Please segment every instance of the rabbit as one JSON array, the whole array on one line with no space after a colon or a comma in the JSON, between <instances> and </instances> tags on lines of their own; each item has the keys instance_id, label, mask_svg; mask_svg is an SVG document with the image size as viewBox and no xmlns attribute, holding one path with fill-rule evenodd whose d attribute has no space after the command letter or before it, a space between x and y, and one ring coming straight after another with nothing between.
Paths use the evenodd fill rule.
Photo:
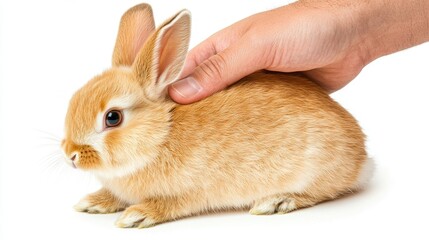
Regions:
<instances>
[{"instance_id":1,"label":"rabbit","mask_svg":"<svg viewBox=\"0 0 429 240\"><path fill-rule=\"evenodd\" d=\"M193 215L224 210L250 210L251 214L262 215L278 213L285 213L339 197L345 194L362 189L369 180L372 170L372 162L367 156L365 145L365 136L357 122L348 112L332 99L326 91L315 83L300 75L262 71L249 75L233 85L201 101L187 105L179 105L170 99L167 92L169 85L177 80L181 73L188 49L190 34L190 13L186 10L181 11L155 29L151 7L145 3L131 8L122 16L112 59L112 68L95 77L75 93L70 101L65 122L65 137L61 144L66 162L75 168L92 173L103 185L100 190L85 197L74 206L77 211L92 213L109 213L124 211L115 224L120 227L136 227L143 228Z\"/></svg>"}]
</instances>

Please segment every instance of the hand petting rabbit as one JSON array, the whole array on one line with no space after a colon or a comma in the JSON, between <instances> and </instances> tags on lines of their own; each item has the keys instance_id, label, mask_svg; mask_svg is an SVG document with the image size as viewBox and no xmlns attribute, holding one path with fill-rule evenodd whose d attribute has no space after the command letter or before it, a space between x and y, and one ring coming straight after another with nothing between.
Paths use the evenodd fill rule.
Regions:
<instances>
[{"instance_id":1,"label":"hand petting rabbit","mask_svg":"<svg viewBox=\"0 0 429 240\"><path fill-rule=\"evenodd\" d=\"M252 214L286 213L296 209L312 206L320 202L332 199L361 188L370 178L373 163L367 158L364 141L365 137L355 119L320 87L311 81L297 74L259 72L248 76L227 89L199 102L188 105L179 105L172 101L167 94L168 85L178 80L186 57L190 35L190 12L182 10L155 30L151 7L146 4L140 4L128 10L122 17L112 59L112 68L93 78L72 97L65 121L65 138L62 143L67 162L75 168L93 173L103 185L102 189L83 198L74 208L78 211L93 213L109 213L125 210L116 223L118 227L148 227L156 224L206 212L233 209L249 209Z\"/></svg>"}]
</instances>

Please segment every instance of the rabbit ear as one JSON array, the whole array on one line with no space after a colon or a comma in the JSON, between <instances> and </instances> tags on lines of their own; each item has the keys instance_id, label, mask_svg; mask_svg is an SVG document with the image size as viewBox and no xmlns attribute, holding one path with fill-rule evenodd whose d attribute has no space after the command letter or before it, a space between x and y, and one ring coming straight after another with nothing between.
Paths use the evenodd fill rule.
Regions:
<instances>
[{"instance_id":1,"label":"rabbit ear","mask_svg":"<svg viewBox=\"0 0 429 240\"><path fill-rule=\"evenodd\" d=\"M120 24L117 38L114 50L112 61L112 66L131 66L144 43L148 37L155 29L153 14L150 5L146 4L140 4L131 8L122 16Z\"/></svg>"},{"instance_id":2,"label":"rabbit ear","mask_svg":"<svg viewBox=\"0 0 429 240\"><path fill-rule=\"evenodd\" d=\"M162 24L150 37L147 41L137 57L133 65L133 69L147 96L154 101L166 98L168 85L177 80L182 70L188 49L190 34L190 14L188 10L183 10Z\"/></svg>"}]
</instances>

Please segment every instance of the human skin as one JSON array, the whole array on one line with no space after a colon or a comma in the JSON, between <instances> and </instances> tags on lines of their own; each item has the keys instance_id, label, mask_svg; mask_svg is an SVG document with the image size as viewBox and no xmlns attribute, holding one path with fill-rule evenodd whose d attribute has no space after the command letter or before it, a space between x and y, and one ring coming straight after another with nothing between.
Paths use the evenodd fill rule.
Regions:
<instances>
[{"instance_id":1,"label":"human skin","mask_svg":"<svg viewBox=\"0 0 429 240\"><path fill-rule=\"evenodd\" d=\"M203 99L239 80L243 77L261 69L284 72L301 72L332 93L343 87L355 78L364 67L372 61L382 56L402 50L425 42L429 40L429 0L324 0L303 0L275 9L250 16L216 33L198 45L189 52L182 75L182 79L171 85L169 89L170 98L179 103L188 104Z\"/></svg>"}]
</instances>

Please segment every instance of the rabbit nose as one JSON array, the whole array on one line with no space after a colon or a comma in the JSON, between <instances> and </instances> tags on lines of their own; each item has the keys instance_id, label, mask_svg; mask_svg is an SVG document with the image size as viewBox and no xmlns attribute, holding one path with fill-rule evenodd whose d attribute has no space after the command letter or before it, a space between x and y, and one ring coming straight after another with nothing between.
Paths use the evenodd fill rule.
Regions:
<instances>
[{"instance_id":1,"label":"rabbit nose","mask_svg":"<svg viewBox=\"0 0 429 240\"><path fill-rule=\"evenodd\" d=\"M70 158L73 162L76 158L77 154L75 154Z\"/></svg>"}]
</instances>

